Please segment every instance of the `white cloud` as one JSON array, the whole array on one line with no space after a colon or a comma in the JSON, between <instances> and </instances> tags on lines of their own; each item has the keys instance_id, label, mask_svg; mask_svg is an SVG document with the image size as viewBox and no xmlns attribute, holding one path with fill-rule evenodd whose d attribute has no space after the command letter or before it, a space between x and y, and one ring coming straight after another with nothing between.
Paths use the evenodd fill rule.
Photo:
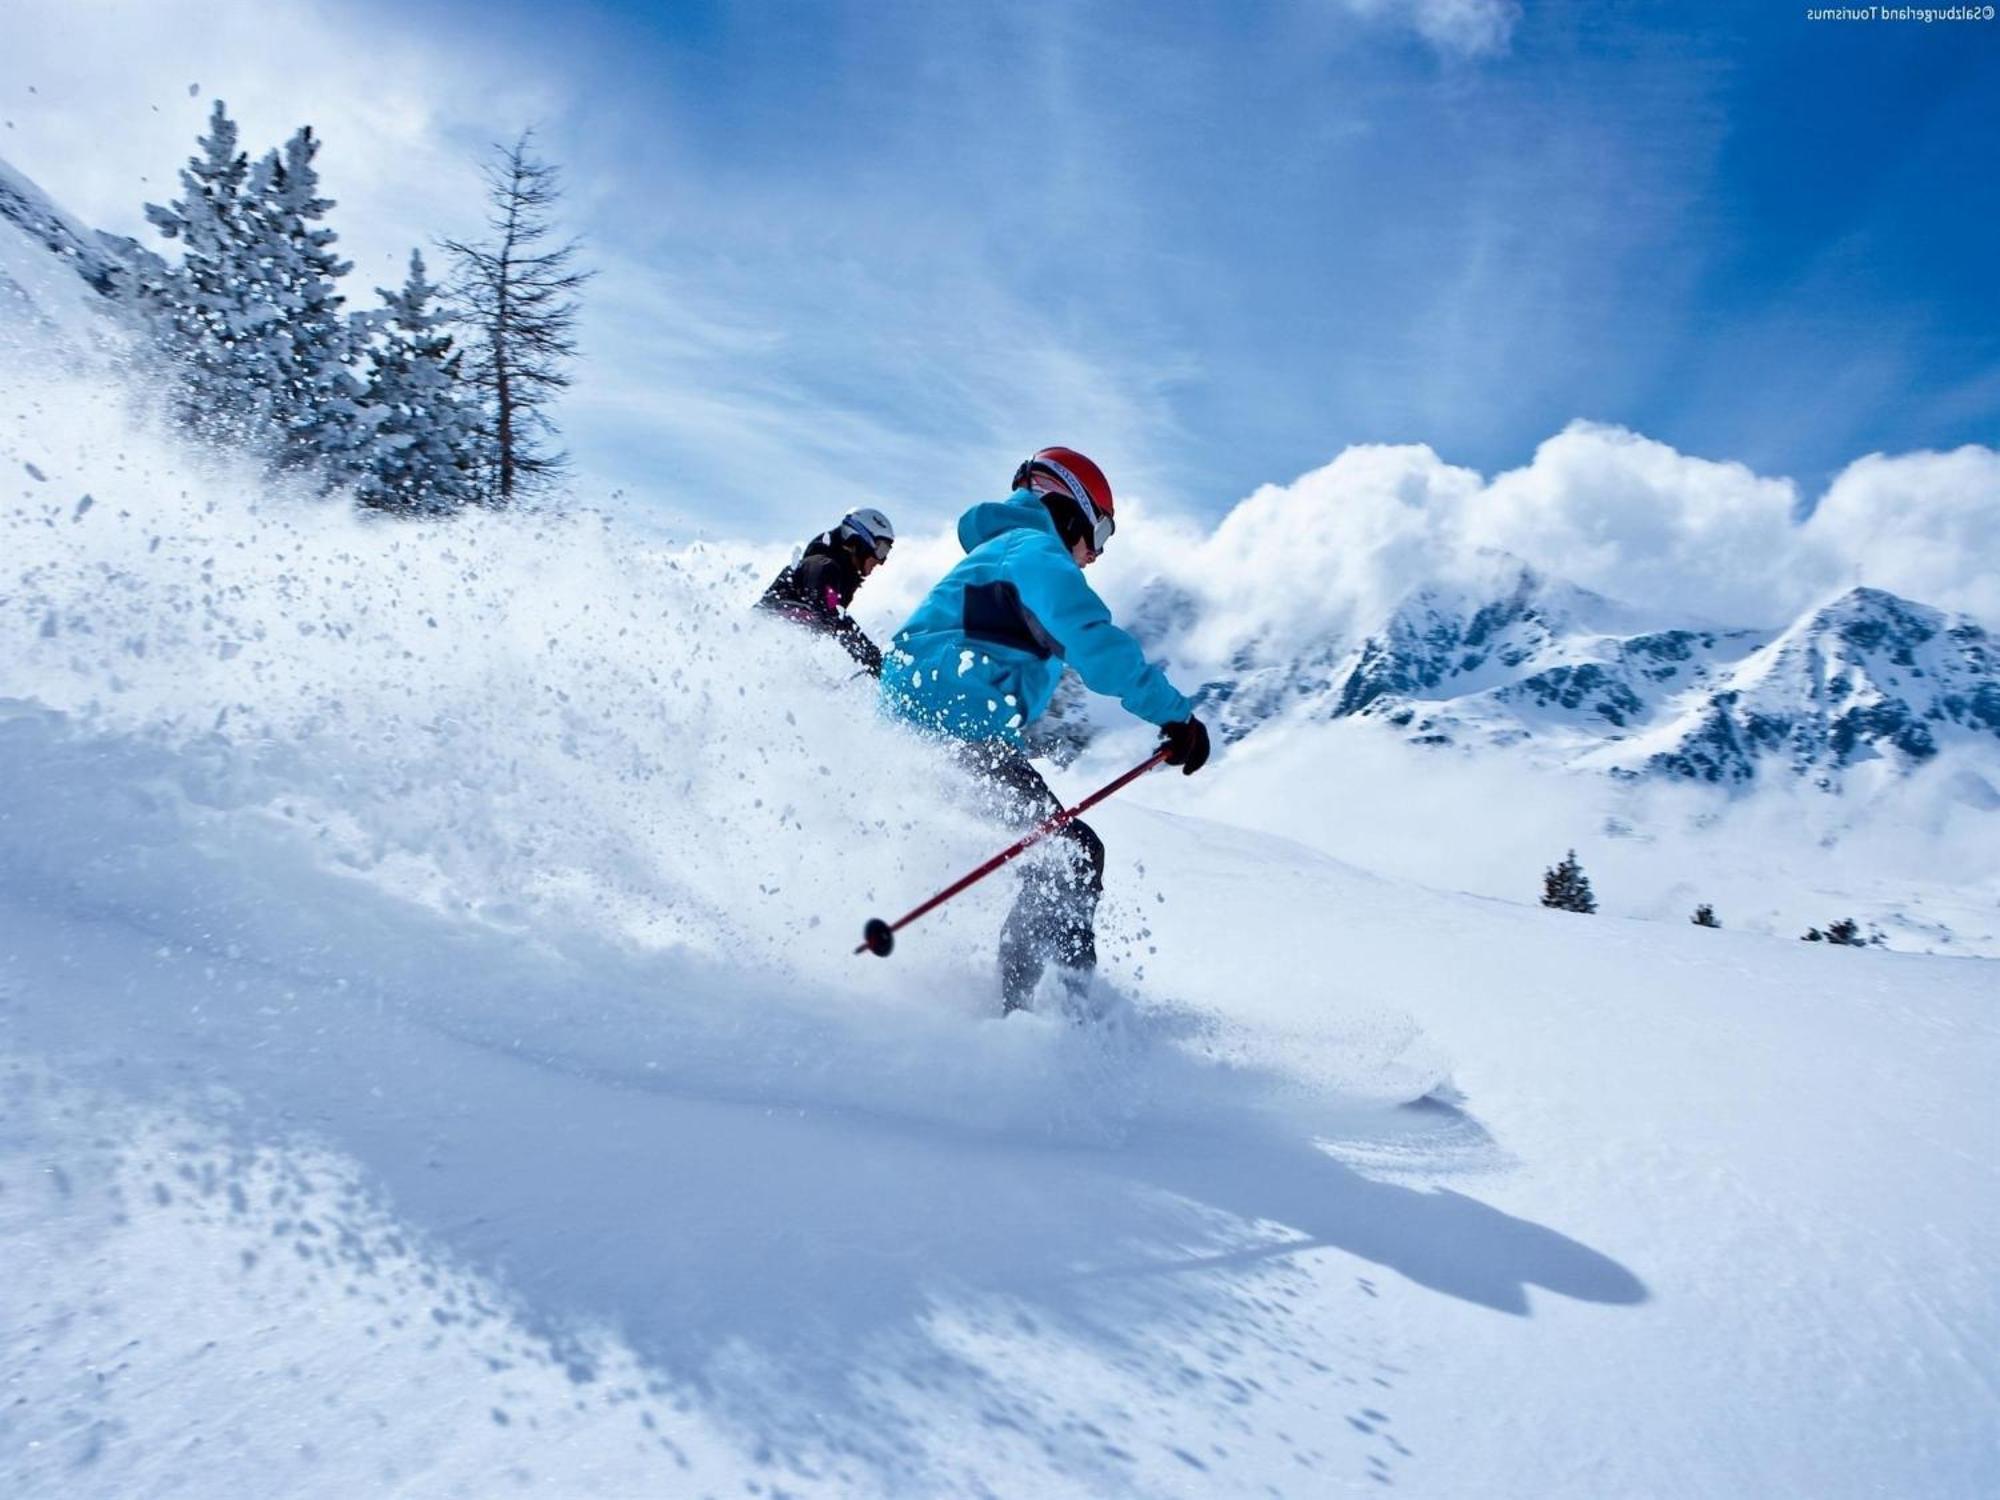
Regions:
<instances>
[{"instance_id":1,"label":"white cloud","mask_svg":"<svg viewBox=\"0 0 2000 1500\"><path fill-rule=\"evenodd\" d=\"M1867 456L1848 466L1833 482L1803 529L1806 536L1838 559L1845 581L1868 583L1936 605L1963 610L2000 627L2000 451L1969 444L1953 451Z\"/></svg>"},{"instance_id":2,"label":"white cloud","mask_svg":"<svg viewBox=\"0 0 2000 1500\"><path fill-rule=\"evenodd\" d=\"M1793 480L1758 475L1743 465L1694 457L1624 429L1578 422L1542 444L1529 464L1491 479L1445 462L1426 446L1358 446L1287 485L1266 485L1238 504L1211 534L1199 537L1187 524L1139 521L1120 530L1119 557L1102 569L1106 592L1129 607L1150 579L1166 579L1206 602L1200 637L1186 644L1192 656L1214 662L1261 635L1281 651L1328 638L1352 640L1421 585L1490 587L1497 551L1667 622L1776 628L1841 587L1869 584L2000 626L2000 452L1983 447L1858 460L1837 478L1808 522L1797 521L1801 498Z\"/></svg>"},{"instance_id":3,"label":"white cloud","mask_svg":"<svg viewBox=\"0 0 2000 1500\"><path fill-rule=\"evenodd\" d=\"M1578 422L1541 444L1529 466L1498 475L1465 513L1462 538L1467 544L1504 549L1572 582L1639 606L1702 616L1724 624L1765 623L1776 592L1798 602L1828 581L1824 562L1812 556L1793 520L1799 497L1792 480L1758 476L1742 464L1696 458L1622 428Z\"/></svg>"},{"instance_id":4,"label":"white cloud","mask_svg":"<svg viewBox=\"0 0 2000 1500\"><path fill-rule=\"evenodd\" d=\"M1476 472L1446 464L1426 445L1367 445L1348 448L1331 463L1285 486L1264 486L1229 512L1211 536L1191 551L1190 583L1218 604L1212 628L1224 635L1265 625L1282 637L1366 628L1403 593L1437 573L1440 562L1460 556L1464 509L1481 485ZM1182 571L1168 558L1165 571Z\"/></svg>"},{"instance_id":5,"label":"white cloud","mask_svg":"<svg viewBox=\"0 0 2000 1500\"><path fill-rule=\"evenodd\" d=\"M1366 18L1382 18L1408 25L1443 54L1464 59L1505 54L1521 12L1516 0L1340 0L1347 10Z\"/></svg>"}]
</instances>

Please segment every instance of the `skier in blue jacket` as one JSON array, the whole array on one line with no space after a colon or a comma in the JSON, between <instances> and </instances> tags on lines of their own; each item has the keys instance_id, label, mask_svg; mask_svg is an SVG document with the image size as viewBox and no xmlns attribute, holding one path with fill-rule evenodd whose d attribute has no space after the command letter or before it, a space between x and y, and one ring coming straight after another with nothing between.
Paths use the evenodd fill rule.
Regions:
<instances>
[{"instance_id":1,"label":"skier in blue jacket","mask_svg":"<svg viewBox=\"0 0 2000 1500\"><path fill-rule=\"evenodd\" d=\"M1023 825L1041 821L1063 805L1028 760L1022 731L1046 710L1067 664L1096 692L1116 697L1134 714L1161 727L1170 763L1191 774L1207 761L1210 739L1188 700L1117 624L1082 574L1098 558L1115 529L1113 492L1098 465L1070 448L1043 448L1017 469L1008 499L971 507L958 522L958 539L968 554L937 584L895 636L880 677L884 702L899 716L961 744L961 756L986 780L1002 813ZM1082 1003L1096 959L1094 920L1105 869L1104 843L1086 824L1071 821L1054 837L1058 858L1022 862L1020 892L1001 934L999 957L1004 1013L1028 1006L1047 964L1056 964L1071 1000Z\"/></svg>"}]
</instances>

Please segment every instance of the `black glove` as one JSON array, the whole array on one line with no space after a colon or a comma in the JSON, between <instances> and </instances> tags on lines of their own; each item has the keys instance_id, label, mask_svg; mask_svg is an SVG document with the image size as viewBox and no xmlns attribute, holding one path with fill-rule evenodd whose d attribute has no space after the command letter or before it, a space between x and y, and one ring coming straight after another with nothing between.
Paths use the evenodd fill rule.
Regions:
<instances>
[{"instance_id":1,"label":"black glove","mask_svg":"<svg viewBox=\"0 0 2000 1500\"><path fill-rule=\"evenodd\" d=\"M1163 743L1169 748L1165 764L1181 767L1184 775L1191 775L1206 763L1210 752L1210 740L1206 727L1199 718L1191 716L1187 720L1162 726Z\"/></svg>"}]
</instances>

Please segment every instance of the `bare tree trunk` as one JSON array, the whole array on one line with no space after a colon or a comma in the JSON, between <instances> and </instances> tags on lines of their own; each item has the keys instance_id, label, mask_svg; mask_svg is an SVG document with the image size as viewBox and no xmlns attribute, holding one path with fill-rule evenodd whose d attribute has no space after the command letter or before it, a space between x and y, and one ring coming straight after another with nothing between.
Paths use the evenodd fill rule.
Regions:
<instances>
[{"instance_id":1,"label":"bare tree trunk","mask_svg":"<svg viewBox=\"0 0 2000 1500\"><path fill-rule=\"evenodd\" d=\"M531 155L532 132L524 132L511 147L496 147L497 159L487 167L492 238L484 243L444 242L456 265L453 299L458 321L472 332L467 342L475 352L473 378L485 397L491 426L492 504L507 506L529 490L550 485L562 473L568 457L552 445L557 433L545 409L570 382L567 367L575 352L576 293L592 273L574 269L575 239L549 250L535 248L552 233L548 215L561 195L555 168Z\"/></svg>"}]
</instances>

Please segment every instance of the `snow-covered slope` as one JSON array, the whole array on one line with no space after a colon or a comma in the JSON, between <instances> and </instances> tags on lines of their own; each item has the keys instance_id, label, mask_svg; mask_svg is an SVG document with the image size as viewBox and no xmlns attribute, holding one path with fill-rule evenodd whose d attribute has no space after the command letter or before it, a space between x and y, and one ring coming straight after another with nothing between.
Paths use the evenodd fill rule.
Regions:
<instances>
[{"instance_id":1,"label":"snow-covered slope","mask_svg":"<svg viewBox=\"0 0 2000 1500\"><path fill-rule=\"evenodd\" d=\"M1153 992L1278 1045L1292 1035L1365 1053L1403 1040L1359 1024L1387 995L1455 1059L1464 1105L1378 1111L1229 1090L1134 1111L1123 1091L1173 1029L1128 1058L1038 1025L977 1020L955 994L932 1020L884 1018L865 988L892 975L835 976L839 1005L883 1050L832 1080L772 1034L783 1000L733 976L694 986L672 961L530 951L364 900L329 918L347 950L322 976L200 906L166 928L70 902L8 900L6 1202L10 1489L29 1496L259 1486L280 1477L286 1492L731 1493L753 1482L793 1494L1326 1494L1387 1480L1414 1494L1981 1493L1992 1477L1993 1219L1991 994L1966 963L1838 953L1417 896L1275 844L1129 810L1104 821L1121 853L1168 871ZM731 1099L675 1065L689 1005L725 1011L737 1040L722 1058L759 1081ZM1322 948L1299 939L1315 909L1344 916ZM1192 925L1198 914L1232 926L1236 948Z\"/></svg>"},{"instance_id":2,"label":"snow-covered slope","mask_svg":"<svg viewBox=\"0 0 2000 1500\"><path fill-rule=\"evenodd\" d=\"M32 326L44 351L53 346L97 348L116 343L120 335L111 310L130 274L126 257L139 251L130 243L85 228L53 202L41 188L5 161L0 159L0 315L0 331Z\"/></svg>"},{"instance_id":3,"label":"snow-covered slope","mask_svg":"<svg viewBox=\"0 0 2000 1500\"><path fill-rule=\"evenodd\" d=\"M993 1013L990 947L1008 891L995 881L912 929L888 963L849 954L861 919L911 902L996 845L950 773L848 691L844 659L744 612L762 579L714 552L643 549L599 521L486 516L442 530L384 525L282 495L132 429L100 386L0 366L0 467L25 478L0 525L0 1382L0 1489L9 1494L1234 1495L1987 1494L2000 1471L1994 1072L2000 1051L1994 963L1842 950L1443 894L1242 826L1295 812L1278 788L1256 816L1218 820L1212 786L1258 787L1257 735L1201 778L1151 777L1096 818L1112 849L1103 948L1124 1020L1096 1034Z\"/></svg>"}]
</instances>

